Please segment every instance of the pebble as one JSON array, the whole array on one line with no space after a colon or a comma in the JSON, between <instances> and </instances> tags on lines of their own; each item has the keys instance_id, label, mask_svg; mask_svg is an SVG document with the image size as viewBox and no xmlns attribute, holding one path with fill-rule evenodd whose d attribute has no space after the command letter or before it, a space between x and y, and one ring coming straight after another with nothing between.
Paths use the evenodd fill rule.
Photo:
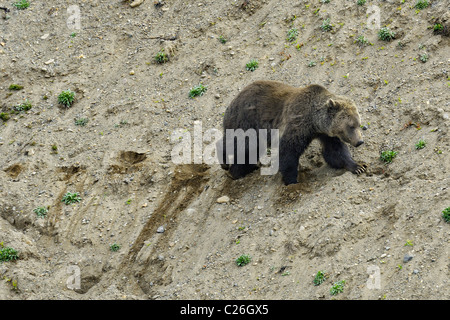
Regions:
<instances>
[{"instance_id":1,"label":"pebble","mask_svg":"<svg viewBox=\"0 0 450 320\"><path fill-rule=\"evenodd\" d=\"M413 256L409 255L410 254L405 254L404 258L403 256L403 261L404 263L408 262L413 259Z\"/></svg>"},{"instance_id":2,"label":"pebble","mask_svg":"<svg viewBox=\"0 0 450 320\"><path fill-rule=\"evenodd\" d=\"M227 196L223 196L221 197L216 200L218 204L219 203L226 203L230 201L230 198Z\"/></svg>"},{"instance_id":3,"label":"pebble","mask_svg":"<svg viewBox=\"0 0 450 320\"><path fill-rule=\"evenodd\" d=\"M165 229L164 226L160 226L159 228L158 226L157 233L164 233Z\"/></svg>"}]
</instances>

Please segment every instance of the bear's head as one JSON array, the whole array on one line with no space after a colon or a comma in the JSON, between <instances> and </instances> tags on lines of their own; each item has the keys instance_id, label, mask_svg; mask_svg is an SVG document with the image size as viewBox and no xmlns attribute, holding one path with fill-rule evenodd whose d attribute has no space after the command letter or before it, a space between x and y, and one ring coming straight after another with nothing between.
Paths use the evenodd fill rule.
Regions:
<instances>
[{"instance_id":1,"label":"bear's head","mask_svg":"<svg viewBox=\"0 0 450 320\"><path fill-rule=\"evenodd\" d=\"M326 108L328 120L331 120L327 134L332 137L337 137L355 147L357 147L364 143L362 136L360 127L361 123L360 116L357 110L355 103L351 100L345 97L339 97L328 99Z\"/></svg>"}]
</instances>

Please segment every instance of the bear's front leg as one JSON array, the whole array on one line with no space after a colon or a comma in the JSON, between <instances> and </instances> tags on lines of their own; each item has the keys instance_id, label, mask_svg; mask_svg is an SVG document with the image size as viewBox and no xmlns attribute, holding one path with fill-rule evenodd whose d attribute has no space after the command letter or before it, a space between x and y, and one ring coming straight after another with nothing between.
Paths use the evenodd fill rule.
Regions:
<instances>
[{"instance_id":1,"label":"bear's front leg","mask_svg":"<svg viewBox=\"0 0 450 320\"><path fill-rule=\"evenodd\" d=\"M335 137L330 137L322 134L319 138L322 144L323 148L322 153L325 160L330 167L337 169L346 169L351 172L355 174L359 174L363 173L367 169L367 165L358 163L354 161L346 144L342 142L339 138Z\"/></svg>"}]
</instances>

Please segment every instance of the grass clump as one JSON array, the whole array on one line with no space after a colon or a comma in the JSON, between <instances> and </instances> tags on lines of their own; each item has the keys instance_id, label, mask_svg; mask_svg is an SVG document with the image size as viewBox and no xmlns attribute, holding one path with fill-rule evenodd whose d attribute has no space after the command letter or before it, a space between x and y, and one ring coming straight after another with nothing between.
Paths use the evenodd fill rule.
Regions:
<instances>
[{"instance_id":1,"label":"grass clump","mask_svg":"<svg viewBox=\"0 0 450 320\"><path fill-rule=\"evenodd\" d=\"M318 271L313 281L314 285L317 286L323 283L326 279L327 278L327 274L322 271Z\"/></svg>"},{"instance_id":2,"label":"grass clump","mask_svg":"<svg viewBox=\"0 0 450 320\"><path fill-rule=\"evenodd\" d=\"M115 243L111 245L110 246L110 251L115 252L116 252L120 249L120 245L116 243Z\"/></svg>"},{"instance_id":3,"label":"grass clump","mask_svg":"<svg viewBox=\"0 0 450 320\"><path fill-rule=\"evenodd\" d=\"M169 61L169 57L164 51L164 49L161 49L156 55L154 58L157 63L162 64L163 64Z\"/></svg>"},{"instance_id":4,"label":"grass clump","mask_svg":"<svg viewBox=\"0 0 450 320\"><path fill-rule=\"evenodd\" d=\"M384 41L388 41L388 42L394 39L396 34L387 27L384 27L379 30L378 35L379 39Z\"/></svg>"},{"instance_id":5,"label":"grass clump","mask_svg":"<svg viewBox=\"0 0 450 320\"><path fill-rule=\"evenodd\" d=\"M445 222L450 223L450 207L445 208L442 212L442 216Z\"/></svg>"},{"instance_id":6,"label":"grass clump","mask_svg":"<svg viewBox=\"0 0 450 320\"><path fill-rule=\"evenodd\" d=\"M369 44L369 41L362 35L358 37L354 42L360 46L365 46Z\"/></svg>"},{"instance_id":7,"label":"grass clump","mask_svg":"<svg viewBox=\"0 0 450 320\"><path fill-rule=\"evenodd\" d=\"M429 57L427 53L424 53L420 55L419 58L423 63L427 62L428 61L428 57Z\"/></svg>"},{"instance_id":8,"label":"grass clump","mask_svg":"<svg viewBox=\"0 0 450 320\"><path fill-rule=\"evenodd\" d=\"M330 290L330 294L332 295L336 295L343 292L344 288L345 280L340 280L342 281L335 282L331 288Z\"/></svg>"},{"instance_id":9,"label":"grass clump","mask_svg":"<svg viewBox=\"0 0 450 320\"><path fill-rule=\"evenodd\" d=\"M9 90L14 91L20 90L24 88L22 85L14 84L12 84L9 86Z\"/></svg>"},{"instance_id":10,"label":"grass clump","mask_svg":"<svg viewBox=\"0 0 450 320\"><path fill-rule=\"evenodd\" d=\"M58 99L58 103L59 103L67 107L67 108L71 107L75 97L75 92L74 92L69 89L64 91L63 91L59 94Z\"/></svg>"},{"instance_id":11,"label":"grass clump","mask_svg":"<svg viewBox=\"0 0 450 320\"><path fill-rule=\"evenodd\" d=\"M81 200L81 198L78 193L72 193L68 192L63 196L62 201L63 202L67 205L82 201Z\"/></svg>"},{"instance_id":12,"label":"grass clump","mask_svg":"<svg viewBox=\"0 0 450 320\"><path fill-rule=\"evenodd\" d=\"M393 159L397 156L398 152L390 150L386 150L386 151L381 152L380 159L386 163L391 163Z\"/></svg>"},{"instance_id":13,"label":"grass clump","mask_svg":"<svg viewBox=\"0 0 450 320\"><path fill-rule=\"evenodd\" d=\"M38 207L33 210L39 218L45 218L48 212L48 208L44 207L40 206L42 207Z\"/></svg>"},{"instance_id":14,"label":"grass clump","mask_svg":"<svg viewBox=\"0 0 450 320\"><path fill-rule=\"evenodd\" d=\"M0 242L1 247L0 252L0 262L5 262L9 261L16 260L20 257L18 257L18 252L14 249L10 247L4 247L2 242L1 244Z\"/></svg>"},{"instance_id":15,"label":"grass clump","mask_svg":"<svg viewBox=\"0 0 450 320\"><path fill-rule=\"evenodd\" d=\"M330 18L323 20L321 27L320 25L320 27L322 30L327 32L331 30L332 30L332 25L330 23Z\"/></svg>"},{"instance_id":16,"label":"grass clump","mask_svg":"<svg viewBox=\"0 0 450 320\"><path fill-rule=\"evenodd\" d=\"M245 254L243 255L242 255L235 260L236 265L239 266L243 266L247 264L251 261L251 256Z\"/></svg>"},{"instance_id":17,"label":"grass clump","mask_svg":"<svg viewBox=\"0 0 450 320\"><path fill-rule=\"evenodd\" d=\"M206 87L202 84L198 84L200 85L195 86L190 90L189 95L190 98L193 98L197 96L201 96L207 91L207 87Z\"/></svg>"},{"instance_id":18,"label":"grass clump","mask_svg":"<svg viewBox=\"0 0 450 320\"><path fill-rule=\"evenodd\" d=\"M258 68L259 64L257 60L255 59L253 59L247 63L246 66L246 70L250 71L252 72Z\"/></svg>"},{"instance_id":19,"label":"grass clump","mask_svg":"<svg viewBox=\"0 0 450 320\"><path fill-rule=\"evenodd\" d=\"M88 122L89 120L86 118L77 118L74 120L75 124L75 125L80 126L85 126Z\"/></svg>"},{"instance_id":20,"label":"grass clump","mask_svg":"<svg viewBox=\"0 0 450 320\"><path fill-rule=\"evenodd\" d=\"M31 109L32 108L32 104L27 100L23 103L13 107L13 110L17 112L25 112Z\"/></svg>"},{"instance_id":21,"label":"grass clump","mask_svg":"<svg viewBox=\"0 0 450 320\"><path fill-rule=\"evenodd\" d=\"M27 0L20 0L12 4L18 9L21 10L23 10L29 7L30 5L29 1Z\"/></svg>"},{"instance_id":22,"label":"grass clump","mask_svg":"<svg viewBox=\"0 0 450 320\"><path fill-rule=\"evenodd\" d=\"M7 122L10 118L9 114L4 112L0 113L0 118L3 122Z\"/></svg>"},{"instance_id":23,"label":"grass clump","mask_svg":"<svg viewBox=\"0 0 450 320\"><path fill-rule=\"evenodd\" d=\"M289 30L287 34L287 39L285 39L289 42L293 42L298 39L297 38L299 34L299 32L297 28L293 28Z\"/></svg>"},{"instance_id":24,"label":"grass clump","mask_svg":"<svg viewBox=\"0 0 450 320\"><path fill-rule=\"evenodd\" d=\"M224 44L228 41L224 36L220 35L219 38L219 42L223 44Z\"/></svg>"},{"instance_id":25,"label":"grass clump","mask_svg":"<svg viewBox=\"0 0 450 320\"><path fill-rule=\"evenodd\" d=\"M415 3L415 8L418 9L422 10L423 9L427 8L429 6L429 2L426 0L417 0L416 5Z\"/></svg>"},{"instance_id":26,"label":"grass clump","mask_svg":"<svg viewBox=\"0 0 450 320\"><path fill-rule=\"evenodd\" d=\"M426 146L426 142L422 139L421 139L415 144L415 148L418 149L422 149Z\"/></svg>"}]
</instances>

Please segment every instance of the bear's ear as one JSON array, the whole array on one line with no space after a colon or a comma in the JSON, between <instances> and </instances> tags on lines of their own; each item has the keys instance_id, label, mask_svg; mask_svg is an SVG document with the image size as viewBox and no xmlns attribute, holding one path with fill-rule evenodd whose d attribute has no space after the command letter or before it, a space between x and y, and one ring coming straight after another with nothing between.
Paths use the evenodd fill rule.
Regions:
<instances>
[{"instance_id":1,"label":"bear's ear","mask_svg":"<svg viewBox=\"0 0 450 320\"><path fill-rule=\"evenodd\" d=\"M337 112L339 108L339 105L334 100L330 98L327 102L328 112L331 114L333 114Z\"/></svg>"}]
</instances>

